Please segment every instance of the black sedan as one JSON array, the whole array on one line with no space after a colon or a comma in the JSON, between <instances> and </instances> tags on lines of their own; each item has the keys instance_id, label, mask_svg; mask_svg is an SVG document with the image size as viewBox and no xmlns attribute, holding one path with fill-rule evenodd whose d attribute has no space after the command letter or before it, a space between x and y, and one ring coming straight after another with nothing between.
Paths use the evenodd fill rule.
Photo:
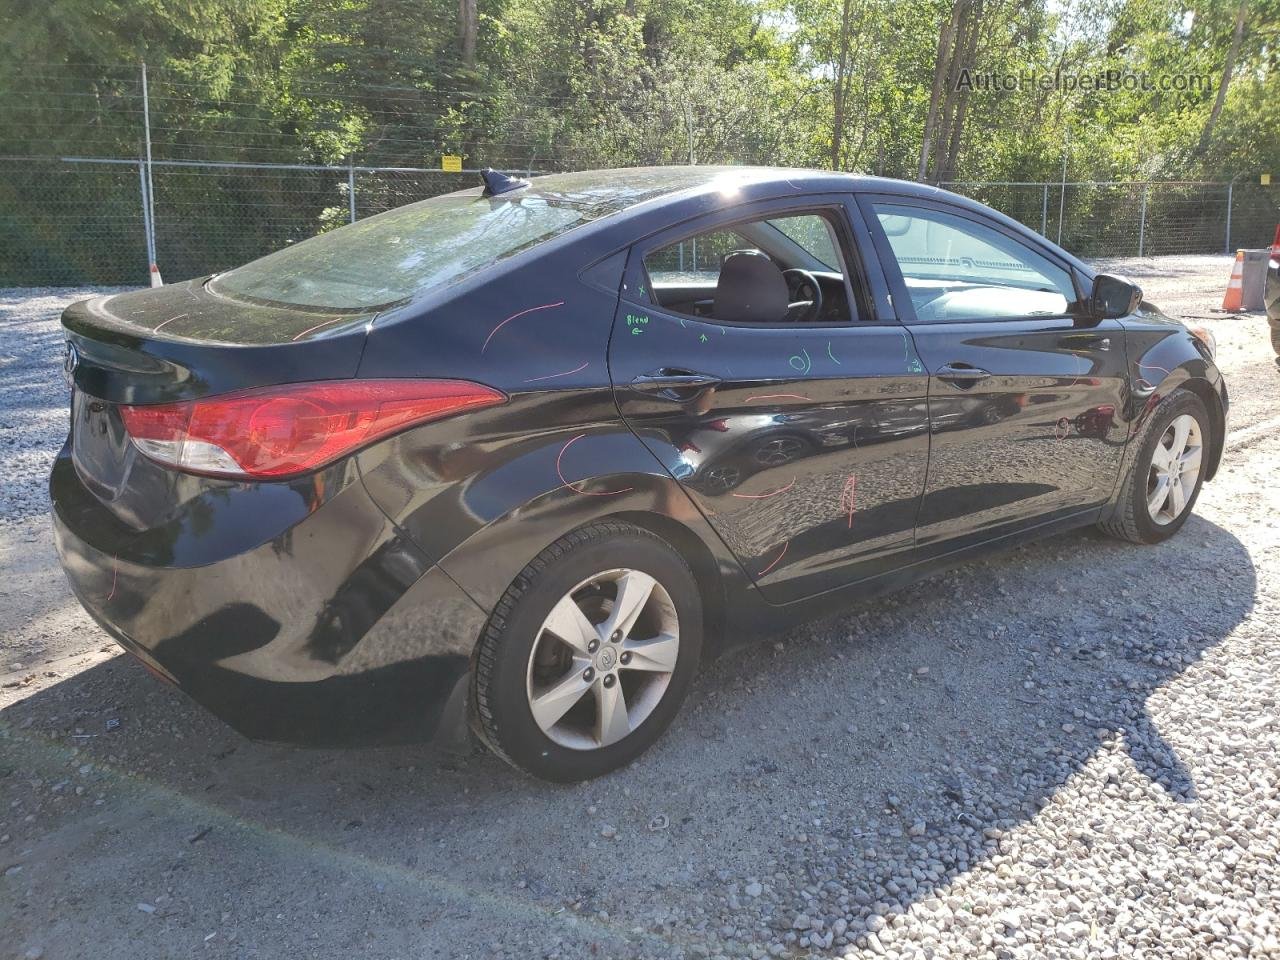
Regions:
<instances>
[{"instance_id":1,"label":"black sedan","mask_svg":"<svg viewBox=\"0 0 1280 960\"><path fill-rule=\"evenodd\" d=\"M64 312L72 428L50 478L58 551L76 594L98 623L150 669L251 737L301 744L401 742L474 730L497 754L534 775L560 781L596 776L636 758L670 725L700 663L759 632L778 629L990 550L1086 524L1137 543L1154 544L1177 533L1221 458L1229 400L1209 339L1160 314L1128 281L1101 274L1016 222L972 201L924 185L811 171L678 167L563 174L522 181L490 173L485 184L362 220L213 277L77 303Z\"/></svg>"}]
</instances>

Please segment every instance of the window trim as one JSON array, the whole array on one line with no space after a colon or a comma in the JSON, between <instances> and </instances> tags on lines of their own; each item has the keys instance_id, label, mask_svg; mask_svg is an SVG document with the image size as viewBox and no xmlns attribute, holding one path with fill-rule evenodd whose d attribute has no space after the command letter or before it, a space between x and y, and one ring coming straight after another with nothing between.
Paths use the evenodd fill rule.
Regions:
<instances>
[{"instance_id":1,"label":"window trim","mask_svg":"<svg viewBox=\"0 0 1280 960\"><path fill-rule=\"evenodd\" d=\"M631 245L621 295L622 301L644 309L657 309L673 316L726 327L762 330L836 329L859 329L885 322L877 318L869 271L855 239L857 232L852 220L857 211L850 194L813 194L801 196L749 202L690 219L654 233ZM711 231L732 229L735 225L787 216L797 216L807 214L826 215L829 227L835 232L843 268L842 272L848 304L857 306L858 312L845 321L805 323L787 322L764 323L722 320L712 317L699 317L670 309L646 296L644 303L631 293L641 284L653 287L644 260L652 252ZM856 270L859 284L856 288L852 279ZM865 314L869 319L859 320L854 317Z\"/></svg>"},{"instance_id":2,"label":"window trim","mask_svg":"<svg viewBox=\"0 0 1280 960\"><path fill-rule=\"evenodd\" d=\"M925 325L971 323L997 323L1060 320L1078 321L1085 315L1082 308L1086 299L1081 289L1077 270L1043 242L1043 238L1027 236L979 212L942 200L927 199L904 194L870 192L857 194L857 201L893 295L894 305L903 323L911 325ZM915 208L946 214L994 231L1028 248L1064 272L1070 280L1076 299L1066 312L1055 314L1029 314L963 318L941 318L923 319L918 316L896 256L875 210L876 203Z\"/></svg>"}]
</instances>

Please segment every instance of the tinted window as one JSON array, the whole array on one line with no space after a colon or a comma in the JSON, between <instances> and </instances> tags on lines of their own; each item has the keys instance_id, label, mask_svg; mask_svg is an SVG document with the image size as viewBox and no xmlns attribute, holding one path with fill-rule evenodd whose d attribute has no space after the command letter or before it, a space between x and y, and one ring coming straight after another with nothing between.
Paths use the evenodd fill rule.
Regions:
<instances>
[{"instance_id":1,"label":"tinted window","mask_svg":"<svg viewBox=\"0 0 1280 960\"><path fill-rule=\"evenodd\" d=\"M211 285L216 292L284 304L335 309L374 309L400 302L429 289L449 284L529 247L566 231L592 217L586 208L533 196L508 199L445 195L392 210L290 246L216 278Z\"/></svg>"},{"instance_id":2,"label":"tinted window","mask_svg":"<svg viewBox=\"0 0 1280 960\"><path fill-rule=\"evenodd\" d=\"M646 258L645 265L655 285L678 283L700 283L715 286L723 259L736 250L756 250L755 245L737 233L727 230L719 230L692 237L650 253Z\"/></svg>"},{"instance_id":3,"label":"tinted window","mask_svg":"<svg viewBox=\"0 0 1280 960\"><path fill-rule=\"evenodd\" d=\"M812 212L783 217L761 218L703 232L649 252L643 260L650 284L649 298L672 311L697 317L738 322L850 322L851 314L846 278L835 229L827 214ZM748 301L777 303L776 316L771 306L767 315L753 309L743 316L729 305L744 297ZM737 260L735 270L724 272L727 260L746 256L758 259L747 265ZM749 295L741 288L746 283L760 296Z\"/></svg>"},{"instance_id":4,"label":"tinted window","mask_svg":"<svg viewBox=\"0 0 1280 960\"><path fill-rule=\"evenodd\" d=\"M805 215L801 216L777 218L767 222L803 248L827 269L837 271L840 260L830 226L824 218L816 215Z\"/></svg>"},{"instance_id":5,"label":"tinted window","mask_svg":"<svg viewBox=\"0 0 1280 960\"><path fill-rule=\"evenodd\" d=\"M1070 275L1030 247L976 221L937 210L875 202L874 207L921 320L957 320L1067 314L1077 300Z\"/></svg>"}]
</instances>

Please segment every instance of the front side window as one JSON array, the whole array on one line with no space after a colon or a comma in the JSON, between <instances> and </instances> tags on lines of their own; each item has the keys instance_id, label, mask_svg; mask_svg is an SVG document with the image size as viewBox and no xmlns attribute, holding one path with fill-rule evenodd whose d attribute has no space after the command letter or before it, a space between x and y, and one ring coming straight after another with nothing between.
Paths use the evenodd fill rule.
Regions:
<instances>
[{"instance_id":1,"label":"front side window","mask_svg":"<svg viewBox=\"0 0 1280 960\"><path fill-rule=\"evenodd\" d=\"M1070 274L1025 244L976 221L942 211L906 205L876 202L872 204L898 265L919 320L973 320L1028 316L1061 316L1069 313L1077 300Z\"/></svg>"},{"instance_id":2,"label":"front side window","mask_svg":"<svg viewBox=\"0 0 1280 960\"><path fill-rule=\"evenodd\" d=\"M652 301L673 312L706 319L739 323L847 323L856 312L851 308L845 259L840 253L838 235L827 211L761 218L706 231L648 252L644 260Z\"/></svg>"},{"instance_id":3,"label":"front side window","mask_svg":"<svg viewBox=\"0 0 1280 960\"><path fill-rule=\"evenodd\" d=\"M210 286L215 293L299 307L344 310L380 310L431 289L452 283L538 243L552 238L594 217L591 208L530 196L512 198L445 195L401 207L298 243L217 277Z\"/></svg>"}]
</instances>

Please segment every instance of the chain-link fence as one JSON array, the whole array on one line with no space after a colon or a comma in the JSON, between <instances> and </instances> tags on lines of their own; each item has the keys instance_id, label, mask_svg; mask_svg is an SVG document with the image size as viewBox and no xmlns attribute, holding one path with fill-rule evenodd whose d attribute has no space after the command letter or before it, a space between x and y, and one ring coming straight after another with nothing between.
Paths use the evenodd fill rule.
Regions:
<instances>
[{"instance_id":1,"label":"chain-link fence","mask_svg":"<svg viewBox=\"0 0 1280 960\"><path fill-rule=\"evenodd\" d=\"M154 223L150 225L145 163L133 160L20 158L0 160L0 286L144 283L147 276L147 233L154 231L157 262L166 280L179 280L223 270L357 218L475 183L475 171L453 173L419 168L156 161L152 168ZM996 183L951 183L942 185L988 204L1083 256L1121 256L1228 252L1236 248L1268 245L1280 215L1270 191L1253 183L1153 182Z\"/></svg>"},{"instance_id":2,"label":"chain-link fence","mask_svg":"<svg viewBox=\"0 0 1280 960\"><path fill-rule=\"evenodd\" d=\"M984 202L1084 257L1225 253L1240 247L1257 247L1269 244L1280 217L1273 193L1259 184L1235 182L1150 181L1146 182L1007 182L999 183L965 182L946 183L942 186Z\"/></svg>"},{"instance_id":3,"label":"chain-link fence","mask_svg":"<svg viewBox=\"0 0 1280 960\"><path fill-rule=\"evenodd\" d=\"M336 226L410 202L475 183L475 171L452 173L427 169L155 161L151 177L157 262L166 281L184 279L229 268ZM0 159L0 205L7 213L0 222L0 286L106 284L123 284L146 281L148 216L145 168L143 161L32 159Z\"/></svg>"}]
</instances>

